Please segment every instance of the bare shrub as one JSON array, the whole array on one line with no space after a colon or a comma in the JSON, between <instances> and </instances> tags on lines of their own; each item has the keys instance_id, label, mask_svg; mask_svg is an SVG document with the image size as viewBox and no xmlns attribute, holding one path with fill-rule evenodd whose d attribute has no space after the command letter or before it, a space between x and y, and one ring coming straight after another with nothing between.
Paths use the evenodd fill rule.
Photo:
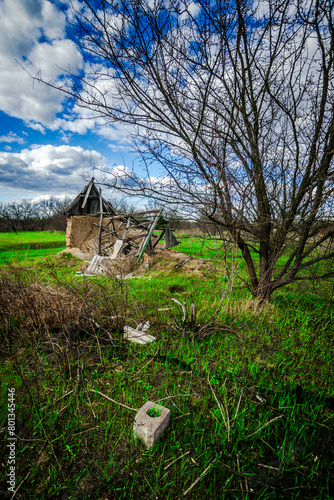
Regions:
<instances>
[{"instance_id":1,"label":"bare shrub","mask_svg":"<svg viewBox=\"0 0 334 500\"><path fill-rule=\"evenodd\" d=\"M101 327L99 333L104 338L106 330L119 343L125 320L127 307L126 292L123 285L116 279L110 279L78 282L74 284L58 278L56 269L49 271L55 280L55 285L42 284L35 274L26 271L13 266L0 274L0 306L1 330L4 340L10 338L11 343L15 340L27 340L32 344L42 341L47 341L56 337L60 346L73 343L81 336L95 337L98 329L93 325L92 320Z\"/></svg>"}]
</instances>

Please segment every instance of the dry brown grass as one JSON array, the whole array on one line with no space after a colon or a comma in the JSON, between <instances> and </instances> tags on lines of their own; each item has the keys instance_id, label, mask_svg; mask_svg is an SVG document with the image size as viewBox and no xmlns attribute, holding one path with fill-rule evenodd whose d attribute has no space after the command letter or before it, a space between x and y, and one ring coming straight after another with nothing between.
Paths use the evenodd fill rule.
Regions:
<instances>
[{"instance_id":1,"label":"dry brown grass","mask_svg":"<svg viewBox=\"0 0 334 500\"><path fill-rule=\"evenodd\" d=\"M0 304L1 332L6 338L10 333L11 339L18 337L36 341L48 337L54 333L60 334L68 341L73 330L81 331L90 334L95 334L96 327L92 326L92 319L106 330L115 332L119 332L123 329L127 306L121 282L109 279L105 282L78 282L74 284L65 281L61 282L55 279L54 285L41 283L35 276L17 268L13 268L0 273Z\"/></svg>"},{"instance_id":2,"label":"dry brown grass","mask_svg":"<svg viewBox=\"0 0 334 500\"><path fill-rule=\"evenodd\" d=\"M238 317L244 315L249 316L253 318L258 318L264 315L270 315L274 313L275 308L273 304L267 303L263 304L258 300L250 297L242 300L231 300L226 307L226 314L233 317L234 316Z\"/></svg>"}]
</instances>

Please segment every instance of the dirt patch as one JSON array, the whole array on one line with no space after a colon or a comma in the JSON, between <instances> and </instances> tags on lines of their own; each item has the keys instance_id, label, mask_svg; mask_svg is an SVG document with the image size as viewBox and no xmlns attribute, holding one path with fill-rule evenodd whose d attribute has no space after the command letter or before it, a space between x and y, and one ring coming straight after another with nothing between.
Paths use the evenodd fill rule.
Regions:
<instances>
[{"instance_id":1,"label":"dirt patch","mask_svg":"<svg viewBox=\"0 0 334 500\"><path fill-rule=\"evenodd\" d=\"M58 255L65 254L70 254L82 260L87 260L87 255L78 248L76 247L72 247L74 248L67 248L58 253L60 254Z\"/></svg>"},{"instance_id":2,"label":"dirt patch","mask_svg":"<svg viewBox=\"0 0 334 500\"><path fill-rule=\"evenodd\" d=\"M148 269L156 275L162 274L170 274L180 270L184 273L189 273L203 276L205 272L213 272L215 269L212 263L207 260L194 258L182 253L161 249L156 250L154 255L150 256L145 253L139 264L137 261L137 257L133 255L126 256L114 259L103 258L103 269L98 269L98 274L107 274L120 277L141 276L147 273ZM77 248L63 250L61 253L69 253L85 261L80 267L79 274L85 274L91 260L89 256Z\"/></svg>"},{"instance_id":3,"label":"dirt patch","mask_svg":"<svg viewBox=\"0 0 334 500\"><path fill-rule=\"evenodd\" d=\"M201 275L205 271L213 272L215 269L213 264L210 260L192 257L184 253L178 252L172 250L158 249L152 257L148 257L149 261L149 267L155 270L167 273L176 271L178 269L183 271L183 273L189 273Z\"/></svg>"}]
</instances>

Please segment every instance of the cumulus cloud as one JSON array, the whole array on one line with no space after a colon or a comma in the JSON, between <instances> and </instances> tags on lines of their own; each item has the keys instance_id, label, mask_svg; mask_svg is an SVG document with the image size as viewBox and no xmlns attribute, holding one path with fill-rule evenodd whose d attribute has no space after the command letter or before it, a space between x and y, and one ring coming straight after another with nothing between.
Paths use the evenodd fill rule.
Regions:
<instances>
[{"instance_id":1,"label":"cumulus cloud","mask_svg":"<svg viewBox=\"0 0 334 500\"><path fill-rule=\"evenodd\" d=\"M93 165L98 168L102 167L105 163L105 159L99 152L86 150L80 147L73 147L66 145L56 147L51 145L35 145L27 149L23 149L20 153L0 152L0 185L12 189L19 189L23 192L38 194L58 195L69 194L80 191L84 183L83 176L91 175L91 166Z\"/></svg>"},{"instance_id":2,"label":"cumulus cloud","mask_svg":"<svg viewBox=\"0 0 334 500\"><path fill-rule=\"evenodd\" d=\"M24 144L24 139L20 137L15 133L11 131L6 135L4 135L0 136L0 142L11 143L16 142L20 144Z\"/></svg>"},{"instance_id":3,"label":"cumulus cloud","mask_svg":"<svg viewBox=\"0 0 334 500\"><path fill-rule=\"evenodd\" d=\"M81 68L83 64L82 56L73 42L67 39L65 34L66 22L65 14L57 9L55 5L48 0L1 0L0 5L0 65L1 69L0 86L0 109L9 115L27 121L32 128L34 123L49 127L53 122L55 115L63 111L62 101L63 97L59 92L45 85L33 83L27 71L32 75L40 75L47 80L56 79L64 74L64 70L70 69L75 72L77 68Z\"/></svg>"},{"instance_id":4,"label":"cumulus cloud","mask_svg":"<svg viewBox=\"0 0 334 500\"><path fill-rule=\"evenodd\" d=\"M45 127L44 127L39 123L37 123L33 121L25 121L25 125L30 128L36 130L40 132L44 135L45 135L46 131Z\"/></svg>"},{"instance_id":5,"label":"cumulus cloud","mask_svg":"<svg viewBox=\"0 0 334 500\"><path fill-rule=\"evenodd\" d=\"M96 131L96 133L111 142L107 145L114 151L128 150L130 142L129 137L132 131L133 134L133 127L126 125L117 123L113 125L105 125L99 126Z\"/></svg>"},{"instance_id":6,"label":"cumulus cloud","mask_svg":"<svg viewBox=\"0 0 334 500\"><path fill-rule=\"evenodd\" d=\"M91 111L72 103L70 112L65 106L65 97L60 91L31 78L36 77L56 85L60 82L65 85L67 81L66 71L75 75L79 70L85 73L87 81L95 87L96 92L103 92L107 89L106 95L119 96L113 78L102 78L106 70L104 66L92 61L85 61L79 49L66 35L67 16L71 21L72 8L80 9L83 5L77 0L62 0L63 11L59 9L59 3L52 0L0 0L0 110L13 117L23 120L26 126L45 135L48 130L66 132L68 139L73 133L84 135L88 132L94 132L110 143L113 151L127 150L129 145L126 127L116 124L106 124L104 120L93 115ZM96 74L101 75L96 81Z\"/></svg>"}]
</instances>

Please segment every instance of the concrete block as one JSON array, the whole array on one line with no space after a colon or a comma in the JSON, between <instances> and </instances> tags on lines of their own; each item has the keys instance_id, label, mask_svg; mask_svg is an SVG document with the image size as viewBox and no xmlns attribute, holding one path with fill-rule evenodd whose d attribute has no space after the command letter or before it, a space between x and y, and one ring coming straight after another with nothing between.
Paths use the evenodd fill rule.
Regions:
<instances>
[{"instance_id":1,"label":"concrete block","mask_svg":"<svg viewBox=\"0 0 334 500\"><path fill-rule=\"evenodd\" d=\"M168 427L170 418L170 410L167 408L150 401L147 401L140 409L136 415L133 427L133 431L136 437L149 449L153 447ZM148 412L157 415L155 416L150 416Z\"/></svg>"}]
</instances>

